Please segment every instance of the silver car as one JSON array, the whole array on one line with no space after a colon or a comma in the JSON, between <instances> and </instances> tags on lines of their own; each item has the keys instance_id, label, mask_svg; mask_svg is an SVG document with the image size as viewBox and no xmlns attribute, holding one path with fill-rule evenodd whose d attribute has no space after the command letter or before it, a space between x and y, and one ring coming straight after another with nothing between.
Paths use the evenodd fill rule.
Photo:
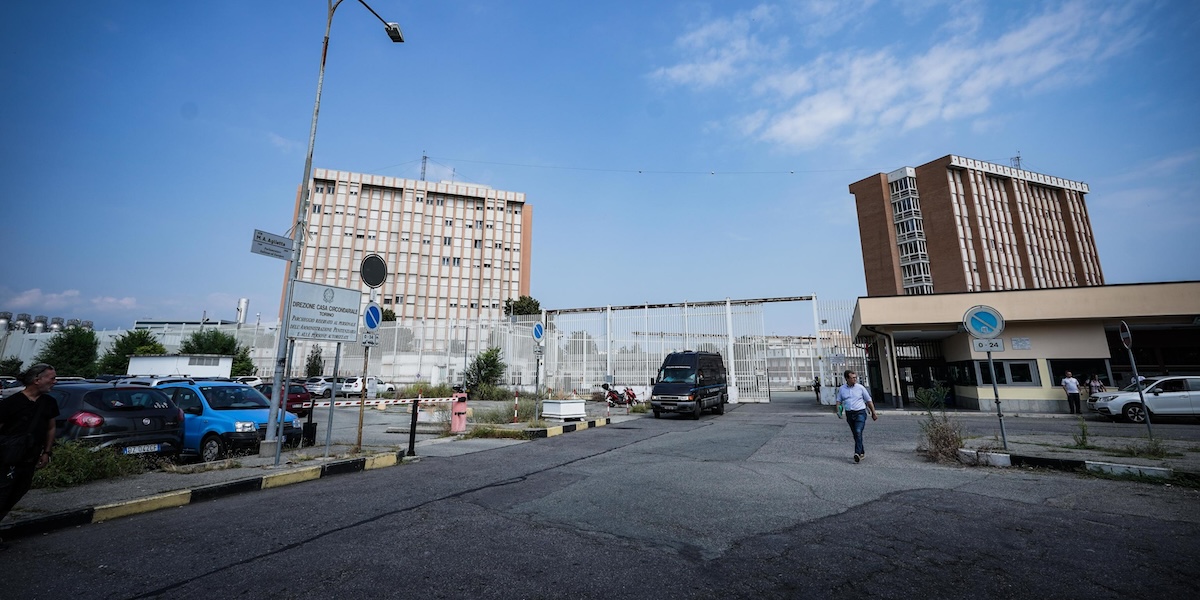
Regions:
<instances>
[{"instance_id":1,"label":"silver car","mask_svg":"<svg viewBox=\"0 0 1200 600\"><path fill-rule=\"evenodd\" d=\"M1192 376L1148 377L1142 383L1146 407L1153 416L1200 416L1200 377ZM1120 417L1135 423L1145 422L1146 415L1142 409L1136 383L1115 392L1103 392L1090 397L1087 403L1089 408L1099 414L1113 418Z\"/></svg>"}]
</instances>

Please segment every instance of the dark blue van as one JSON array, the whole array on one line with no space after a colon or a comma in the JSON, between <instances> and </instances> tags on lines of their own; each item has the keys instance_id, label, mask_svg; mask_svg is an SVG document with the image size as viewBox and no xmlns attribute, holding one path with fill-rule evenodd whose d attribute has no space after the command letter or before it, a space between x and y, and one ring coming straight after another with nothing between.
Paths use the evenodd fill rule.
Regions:
<instances>
[{"instance_id":1,"label":"dark blue van","mask_svg":"<svg viewBox=\"0 0 1200 600\"><path fill-rule=\"evenodd\" d=\"M686 351L669 354L665 359L654 381L651 396L651 406L655 418L660 418L662 412L686 414L697 420L705 409L711 409L716 415L724 414L728 393L725 364L719 353Z\"/></svg>"}]
</instances>

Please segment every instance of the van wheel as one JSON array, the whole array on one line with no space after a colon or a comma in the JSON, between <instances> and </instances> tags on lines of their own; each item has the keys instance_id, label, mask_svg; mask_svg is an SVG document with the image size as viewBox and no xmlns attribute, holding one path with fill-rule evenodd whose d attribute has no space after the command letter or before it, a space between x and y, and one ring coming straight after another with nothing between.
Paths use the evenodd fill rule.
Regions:
<instances>
[{"instance_id":1,"label":"van wheel","mask_svg":"<svg viewBox=\"0 0 1200 600\"><path fill-rule=\"evenodd\" d=\"M654 418L657 419L661 418L661 411L657 410L654 410L653 413Z\"/></svg>"},{"instance_id":2,"label":"van wheel","mask_svg":"<svg viewBox=\"0 0 1200 600\"><path fill-rule=\"evenodd\" d=\"M723 395L719 400L718 404L714 408L714 414L721 415L725 414L725 398Z\"/></svg>"},{"instance_id":3,"label":"van wheel","mask_svg":"<svg viewBox=\"0 0 1200 600\"><path fill-rule=\"evenodd\" d=\"M200 457L203 462L212 462L220 459L224 457L226 453L225 445L222 439L218 436L214 434L209 434L202 442L200 448Z\"/></svg>"},{"instance_id":4,"label":"van wheel","mask_svg":"<svg viewBox=\"0 0 1200 600\"><path fill-rule=\"evenodd\" d=\"M701 416L703 410L702 405L702 401L698 399L695 404L695 409L691 416L693 420L699 420Z\"/></svg>"}]
</instances>

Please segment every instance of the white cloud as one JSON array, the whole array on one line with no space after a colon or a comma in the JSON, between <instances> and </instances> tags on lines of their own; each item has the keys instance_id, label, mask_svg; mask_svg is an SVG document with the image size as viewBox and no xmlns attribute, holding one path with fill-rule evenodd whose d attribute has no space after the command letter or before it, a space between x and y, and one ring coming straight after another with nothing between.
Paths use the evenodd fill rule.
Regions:
<instances>
[{"instance_id":1,"label":"white cloud","mask_svg":"<svg viewBox=\"0 0 1200 600\"><path fill-rule=\"evenodd\" d=\"M686 57L678 64L657 69L653 74L662 81L706 91L724 84L740 93L749 88L757 97L748 115L728 117L739 131L752 138L803 149L834 141L873 139L882 132L911 130L932 124L980 117L1008 94L1033 94L1096 77L1098 62L1127 51L1146 35L1134 21L1139 9L1120 3L1111 5L1070 1L1008 26L1004 20L988 21L981 15L989 5L930 10L924 14L944 15L943 42L914 52L905 50L904 42L872 50L823 44L823 53L798 66L779 63L780 53L768 50L786 48L786 38L770 39L770 30L744 13L702 24L680 38L677 44ZM825 24L831 32L843 29L853 15L867 9L885 11L890 9L861 4L837 11L843 3L816 1L802 4L793 15L828 20ZM769 7L759 6L753 13L775 14Z\"/></svg>"},{"instance_id":2,"label":"white cloud","mask_svg":"<svg viewBox=\"0 0 1200 600\"><path fill-rule=\"evenodd\" d=\"M781 38L773 46L760 42L759 35L762 30L772 26L776 18L776 9L765 5L761 5L749 11L742 12L729 19L717 19L699 26L677 39L676 45L690 57L687 61L668 67L663 67L654 71L650 76L674 84L698 87L713 87L737 77L741 71L779 53L787 44L787 38Z\"/></svg>"},{"instance_id":3,"label":"white cloud","mask_svg":"<svg viewBox=\"0 0 1200 600\"><path fill-rule=\"evenodd\" d=\"M267 140L270 144L283 151L288 153L302 149L303 147L301 143L284 137L272 132L267 132L266 134Z\"/></svg>"},{"instance_id":4,"label":"white cloud","mask_svg":"<svg viewBox=\"0 0 1200 600\"><path fill-rule=\"evenodd\" d=\"M108 296L102 296L90 299L92 309L100 311L111 311L132 310L138 308L137 300L133 297L127 297L119 298Z\"/></svg>"},{"instance_id":5,"label":"white cloud","mask_svg":"<svg viewBox=\"0 0 1200 600\"><path fill-rule=\"evenodd\" d=\"M45 293L41 289L36 288L16 293L15 295L3 303L14 310L23 310L35 312L46 312L59 311L80 305L80 292L76 290L66 290L60 293Z\"/></svg>"}]
</instances>

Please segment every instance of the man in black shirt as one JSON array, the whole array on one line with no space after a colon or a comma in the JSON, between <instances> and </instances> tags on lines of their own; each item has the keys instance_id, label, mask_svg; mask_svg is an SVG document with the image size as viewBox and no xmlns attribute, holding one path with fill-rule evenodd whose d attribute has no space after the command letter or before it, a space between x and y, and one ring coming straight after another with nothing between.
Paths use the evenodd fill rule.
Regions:
<instances>
[{"instance_id":1,"label":"man in black shirt","mask_svg":"<svg viewBox=\"0 0 1200 600\"><path fill-rule=\"evenodd\" d=\"M0 520L2 520L31 487L35 470L49 464L55 437L55 419L59 414L57 403L48 393L56 384L56 373L54 367L39 362L20 374L19 379L25 386L22 391L0 401L0 436L18 436L29 435L32 439L27 451L15 464L0 465Z\"/></svg>"}]
</instances>

